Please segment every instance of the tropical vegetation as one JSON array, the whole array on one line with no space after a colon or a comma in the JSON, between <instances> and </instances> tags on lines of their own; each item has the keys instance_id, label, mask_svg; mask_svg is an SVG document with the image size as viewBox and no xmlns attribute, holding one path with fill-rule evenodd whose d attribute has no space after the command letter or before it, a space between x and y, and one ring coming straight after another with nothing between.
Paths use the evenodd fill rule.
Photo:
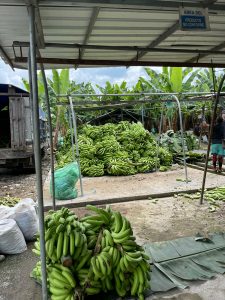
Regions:
<instances>
[{"instance_id":1,"label":"tropical vegetation","mask_svg":"<svg viewBox=\"0 0 225 300\"><path fill-rule=\"evenodd\" d=\"M101 97L90 96L85 99L99 101L110 101L125 100L127 101L138 100L137 98L129 94L146 92L163 93L181 93L193 91L198 92L206 92L217 91L220 79L224 71L214 72L210 69L200 69L173 67L163 67L161 72L150 68L145 68L146 73L146 77L140 77L138 81L133 87L129 87L125 81L119 84L113 84L106 82L105 86L94 85L91 83L78 83L70 79L69 69L66 69L61 71L53 70L51 75L48 79L48 89L50 97L50 102L53 125L55 132L55 146L59 136L65 136L69 127L67 110L67 106L57 105L57 102L66 102L67 98L58 98L57 95L62 94L74 93L79 94L93 94L97 91L105 95ZM158 100L156 103L149 103L144 105L140 104L131 105L126 108L141 116L141 114L145 116L145 127L150 130L153 127L158 128L163 109L163 130L172 129L176 131L179 129L178 114L177 108L175 103L170 101L170 96L168 96L168 101L164 104ZM211 110L211 101L205 102L194 102L190 103L182 102L182 110L184 122L184 127L187 129L195 123L199 114L201 114L204 106L205 115L209 118ZM107 110L95 110L93 111L78 111L77 114L79 124L83 124L107 112ZM39 101L42 108L46 110L43 81L40 72L38 78ZM23 80L25 86L29 91L29 85L27 81ZM151 96L151 99L155 99L160 100L161 97ZM77 97L76 100L84 99L84 97ZM118 96L121 94L127 94L127 96ZM104 94L115 94L110 96Z\"/></svg>"}]
</instances>

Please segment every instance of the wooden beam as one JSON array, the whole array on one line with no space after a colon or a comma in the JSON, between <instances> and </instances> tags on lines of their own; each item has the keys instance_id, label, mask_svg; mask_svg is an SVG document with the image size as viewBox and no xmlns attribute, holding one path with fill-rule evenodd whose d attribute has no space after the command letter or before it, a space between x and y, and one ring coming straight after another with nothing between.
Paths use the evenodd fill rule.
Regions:
<instances>
[{"instance_id":1,"label":"wooden beam","mask_svg":"<svg viewBox=\"0 0 225 300\"><path fill-rule=\"evenodd\" d=\"M221 68L225 68L225 63L205 63L187 62L183 62L171 61L173 62L163 61L159 62L153 61L137 61L103 60L89 60L81 59L83 60L76 59L72 59L50 58L45 58L41 57L43 58L37 58L37 62L40 63L58 65L69 65L74 66L72 65L93 66L123 66L127 67L132 66L164 66L187 67L204 67L209 68L214 67ZM27 63L27 57L17 57L14 59L15 63Z\"/></svg>"}]
</instances>

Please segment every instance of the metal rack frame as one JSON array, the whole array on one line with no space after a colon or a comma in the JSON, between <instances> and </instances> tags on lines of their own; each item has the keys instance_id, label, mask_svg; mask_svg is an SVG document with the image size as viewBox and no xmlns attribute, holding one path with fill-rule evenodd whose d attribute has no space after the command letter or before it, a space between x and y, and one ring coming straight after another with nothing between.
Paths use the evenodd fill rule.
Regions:
<instances>
[{"instance_id":1,"label":"metal rack frame","mask_svg":"<svg viewBox=\"0 0 225 300\"><path fill-rule=\"evenodd\" d=\"M28 67L29 71L29 78L31 86L31 96L33 111L34 140L35 163L37 178L36 182L38 206L39 225L40 233L41 260L42 280L42 300L48 300L47 285L46 263L45 242L44 219L43 197L42 176L41 156L40 149L39 122L38 98L37 75L37 63L41 61L44 63L44 60L40 58L36 55L36 48L37 46L35 32L35 4L28 4L29 32L29 38L30 42L28 43L29 51ZM140 95L144 96L153 95L169 96L169 95L173 97L173 101L177 102L179 111L180 111L180 106L178 98L181 95L200 95L211 94L209 93L172 93L174 94L166 93L143 93L139 94L132 94L134 95ZM218 93L213 93L212 96L216 97L213 115L211 125L215 124L214 123L216 111L223 83L225 79L225 74L220 84L220 87ZM51 161L52 175L54 179L54 166L53 148L51 143ZM103 94L101 95L83 94L75 95L65 95L70 97L77 96L106 96ZM47 85L45 84L46 101L48 101L47 89ZM204 184L203 186L202 191L201 203L203 202L204 190ZM206 163L204 175L204 181L206 177L207 167L207 161ZM50 111L48 108L48 116L49 122L51 122L50 115ZM211 129L210 134L209 143L211 139L212 131ZM208 161L209 150L208 146L207 157ZM52 132L50 132L50 139L52 139ZM55 209L54 199L53 195L53 206ZM130 96L131 94L124 94L119 96L125 95ZM54 190L54 180L53 181L53 192ZM129 62L129 65L132 65L132 62ZM182 117L180 113L180 122ZM43 72L43 74L43 80L45 77ZM111 95L116 95L114 94L108 94ZM92 63L94 66L94 61ZM145 63L143 61L143 66ZM50 131L52 130L50 127Z\"/></svg>"}]
</instances>

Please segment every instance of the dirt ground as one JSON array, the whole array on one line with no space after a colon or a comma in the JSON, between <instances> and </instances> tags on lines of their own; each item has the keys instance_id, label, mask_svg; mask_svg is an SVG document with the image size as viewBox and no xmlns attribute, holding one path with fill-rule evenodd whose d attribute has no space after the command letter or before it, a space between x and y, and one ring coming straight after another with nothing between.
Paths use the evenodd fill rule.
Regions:
<instances>
[{"instance_id":1,"label":"dirt ground","mask_svg":"<svg viewBox=\"0 0 225 300\"><path fill-rule=\"evenodd\" d=\"M169 240L186 236L193 236L199 232L206 235L211 232L224 231L225 225L225 204L220 202L220 206L216 212L210 213L208 208L208 202L200 206L197 200L192 200L180 197L176 198L172 197L167 197L156 200L143 200L113 204L111 205L113 209L118 210L130 220L139 244L143 244L149 241L151 242ZM29 276L29 275L38 258L31 252L32 244L29 244L27 251L19 255L12 256L8 256L4 262L0 263L0 300L37 300L41 299L41 288ZM177 182L175 178L182 177L183 170L179 170L166 173L150 174L138 174L137 177L111 177L97 178L92 181L88 177L86 180L91 186L97 190L100 196L105 192L107 196L114 193L121 196L121 188L126 193L130 193L139 192L144 194L150 190L155 191L179 190L186 189L187 184L183 182ZM151 295L148 300L215 300L225 300L225 283L224 276L220 275L215 280L211 280L204 283L194 283L189 290L181 291L176 290L160 295ZM5 195L9 193L11 196L30 197L34 197L35 193L35 174L17 175L1 175L0 186L0 195ZM187 186L195 188L201 183L202 171L192 170L188 172L193 181ZM225 181L223 176L219 176L212 174L208 174L207 178L208 185L215 186L220 185L224 185ZM85 208L74 209L78 216L82 216L88 212ZM48 162L43 169L44 177L48 172ZM114 185L110 185L110 179L113 179ZM98 181L98 185L94 184Z\"/></svg>"},{"instance_id":2,"label":"dirt ground","mask_svg":"<svg viewBox=\"0 0 225 300\"><path fill-rule=\"evenodd\" d=\"M3 197L8 195L12 197L25 198L35 198L36 190L35 183L36 185L36 174L34 173L27 172L23 172L20 170L10 170L2 168L1 170L0 168L0 197ZM49 170L49 158L46 154L46 157L42 160L42 164L43 182L44 182L48 174Z\"/></svg>"},{"instance_id":3,"label":"dirt ground","mask_svg":"<svg viewBox=\"0 0 225 300\"><path fill-rule=\"evenodd\" d=\"M130 220L138 242L142 244L148 241L160 241L173 239L185 236L192 236L199 232L206 234L209 232L222 231L225 227L225 205L222 203L217 212L211 213L209 212L207 203L200 206L196 200L189 200L181 198L162 198L155 203L151 200L143 200L111 205L113 209L118 210ZM19 255L12 256L8 256L4 262L0 263L0 300L37 300L41 299L41 289L29 276L29 275L37 260L36 256L31 251L32 244L30 244L27 251ZM195 284L190 290L181 292L177 290L161 295L154 295L148 298L148 300L161 300L165 299L176 300L224 300L221 293L225 291L225 281L223 276L220 276L216 279L205 282L203 285ZM74 210L78 216L82 216L88 212L85 208L78 208ZM219 285L215 292L215 285ZM211 298L213 294L217 298ZM200 288L204 285L205 289ZM189 292L194 289L193 293Z\"/></svg>"}]
</instances>

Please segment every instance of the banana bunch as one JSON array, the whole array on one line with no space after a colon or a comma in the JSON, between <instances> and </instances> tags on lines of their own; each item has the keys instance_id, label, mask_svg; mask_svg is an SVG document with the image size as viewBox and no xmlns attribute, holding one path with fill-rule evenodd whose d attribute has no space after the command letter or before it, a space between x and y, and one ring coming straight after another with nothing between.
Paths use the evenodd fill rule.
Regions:
<instances>
[{"instance_id":1,"label":"banana bunch","mask_svg":"<svg viewBox=\"0 0 225 300\"><path fill-rule=\"evenodd\" d=\"M87 239L85 234L85 228L79 221L78 223L78 218L73 212L66 208L62 208L62 209L56 212L51 211L45 219L45 232L46 250L46 254L47 258L54 263L59 261L69 256L73 259L78 259L82 250L85 255L85 248L87 251Z\"/></svg>"},{"instance_id":2,"label":"banana bunch","mask_svg":"<svg viewBox=\"0 0 225 300\"><path fill-rule=\"evenodd\" d=\"M160 164L164 166L171 166L173 160L173 156L167 149L160 147L159 148L159 152Z\"/></svg>"},{"instance_id":3,"label":"banana bunch","mask_svg":"<svg viewBox=\"0 0 225 300\"><path fill-rule=\"evenodd\" d=\"M30 275L30 277L33 277L36 281L37 279L37 282L41 283L42 278L41 271L41 263L42 262L38 261L35 266Z\"/></svg>"},{"instance_id":4,"label":"banana bunch","mask_svg":"<svg viewBox=\"0 0 225 300\"><path fill-rule=\"evenodd\" d=\"M40 256L40 242L39 237L36 242L34 244L34 249L33 247L32 252L36 254L38 256Z\"/></svg>"},{"instance_id":5,"label":"banana bunch","mask_svg":"<svg viewBox=\"0 0 225 300\"><path fill-rule=\"evenodd\" d=\"M80 152L80 156L82 157L91 159L94 158L94 157L96 153L96 147L94 145L86 144L81 144L79 148Z\"/></svg>"},{"instance_id":6,"label":"banana bunch","mask_svg":"<svg viewBox=\"0 0 225 300\"><path fill-rule=\"evenodd\" d=\"M94 164L88 167L84 168L83 169L83 174L84 174L91 177L96 177L103 176L104 174L104 164L98 163L100 164Z\"/></svg>"},{"instance_id":7,"label":"banana bunch","mask_svg":"<svg viewBox=\"0 0 225 300\"><path fill-rule=\"evenodd\" d=\"M85 176L101 176L105 174L114 175L130 175L142 172L152 171L155 167L155 162L152 161L156 156L157 148L157 144L153 136L147 131L146 131L141 123L120 122L119 124L107 124L100 126L96 126L86 125L81 128L78 140L80 155L81 172ZM57 152L57 158L58 166L61 167L70 162L73 161L72 150L68 148L69 143L66 143L64 147ZM160 147L159 153L160 165L171 165L172 161L172 154L167 150ZM69 142L70 138L66 138Z\"/></svg>"},{"instance_id":8,"label":"banana bunch","mask_svg":"<svg viewBox=\"0 0 225 300\"><path fill-rule=\"evenodd\" d=\"M59 264L55 264L54 266L50 267L49 268L48 276L49 290L51 294L51 299L54 300L73 300L75 299L74 295L74 291L76 286L76 281L72 272L70 269Z\"/></svg>"},{"instance_id":9,"label":"banana bunch","mask_svg":"<svg viewBox=\"0 0 225 300\"><path fill-rule=\"evenodd\" d=\"M47 264L48 289L51 295L51 299L62 300L82 299L86 295L96 295L103 291L105 293L115 290L120 297L122 297L130 295L136 297L140 300L144 299L144 291L149 288L150 272L149 258L145 253L143 248L136 243L132 228L130 222L118 212L111 210L110 206L105 209L100 208L90 205L86 206L92 213L78 220L77 216L68 209L64 208L55 212L51 210L45 219ZM41 282L41 274L40 263L38 263L32 272L32 276ZM38 239L34 244L33 252L40 256L40 244Z\"/></svg>"},{"instance_id":10,"label":"banana bunch","mask_svg":"<svg viewBox=\"0 0 225 300\"><path fill-rule=\"evenodd\" d=\"M107 169L108 174L113 175L132 175L136 173L136 171L131 161L130 160L112 159L111 159Z\"/></svg>"}]
</instances>

